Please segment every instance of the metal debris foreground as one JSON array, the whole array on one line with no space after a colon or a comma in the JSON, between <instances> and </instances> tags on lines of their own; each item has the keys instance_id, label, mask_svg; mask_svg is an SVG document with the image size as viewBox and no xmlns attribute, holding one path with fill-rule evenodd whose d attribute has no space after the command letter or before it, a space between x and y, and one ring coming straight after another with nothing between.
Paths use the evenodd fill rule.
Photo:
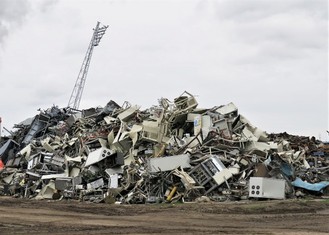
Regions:
<instances>
[{"instance_id":1,"label":"metal debris foreground","mask_svg":"<svg viewBox=\"0 0 329 235\"><path fill-rule=\"evenodd\" d=\"M126 102L121 106L112 100L102 108L92 108L74 113L66 109L61 109L55 106L41 112L33 118L16 125L16 131L10 136L2 139L0 151L1 159L4 165L0 172L0 191L2 195L40 199L61 199L65 198L78 199L85 201L115 203L133 203L188 202L212 200L216 201L237 200L252 198L268 198L281 199L308 195L323 196L328 194L329 176L329 146L313 138L294 136L286 134L268 134L253 125L239 113L237 107L232 103L211 108L197 108L198 104L194 96L186 92L172 101L164 98L159 99L159 104L142 111L139 106L133 106Z\"/></svg>"}]
</instances>

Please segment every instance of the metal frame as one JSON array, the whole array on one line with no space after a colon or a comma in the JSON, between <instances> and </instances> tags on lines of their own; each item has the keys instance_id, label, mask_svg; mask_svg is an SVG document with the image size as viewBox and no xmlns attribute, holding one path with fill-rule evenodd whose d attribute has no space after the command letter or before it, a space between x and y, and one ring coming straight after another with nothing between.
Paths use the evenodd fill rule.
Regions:
<instances>
[{"instance_id":1,"label":"metal frame","mask_svg":"<svg viewBox=\"0 0 329 235\"><path fill-rule=\"evenodd\" d=\"M100 27L100 21L99 23L98 21L96 26L87 51L80 70L77 80L76 80L74 88L72 92L68 103L68 107L74 110L78 110L79 108L80 103L85 84L86 79L91 59L94 47L99 45L99 43L101 39L105 33L106 29L110 26L104 26Z\"/></svg>"}]
</instances>

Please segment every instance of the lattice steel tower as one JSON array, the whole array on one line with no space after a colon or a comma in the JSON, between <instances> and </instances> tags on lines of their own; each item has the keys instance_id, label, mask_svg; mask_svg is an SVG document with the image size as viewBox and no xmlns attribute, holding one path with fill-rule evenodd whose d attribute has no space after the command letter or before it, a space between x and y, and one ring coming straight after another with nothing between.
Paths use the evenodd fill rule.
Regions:
<instances>
[{"instance_id":1,"label":"lattice steel tower","mask_svg":"<svg viewBox=\"0 0 329 235\"><path fill-rule=\"evenodd\" d=\"M97 22L97 24L94 30L89 46L84 59L77 79L75 83L75 85L69 100L68 106L69 108L77 110L79 107L87 75L92 55L94 47L99 45L99 43L105 32L108 27L109 26L104 26L100 27L100 22Z\"/></svg>"}]
</instances>

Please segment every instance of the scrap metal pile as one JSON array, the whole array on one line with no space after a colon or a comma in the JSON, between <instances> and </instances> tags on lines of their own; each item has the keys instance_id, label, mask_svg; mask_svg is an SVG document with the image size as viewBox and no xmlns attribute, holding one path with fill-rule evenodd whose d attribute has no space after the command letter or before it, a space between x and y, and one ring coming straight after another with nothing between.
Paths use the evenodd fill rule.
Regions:
<instances>
[{"instance_id":1,"label":"scrap metal pile","mask_svg":"<svg viewBox=\"0 0 329 235\"><path fill-rule=\"evenodd\" d=\"M197 108L198 104L194 96L185 92L172 102L164 98L159 99L159 104L143 111L137 106L133 106L126 102L121 106L112 100L103 108L94 108L75 112L69 109L61 109L55 106L47 110L43 110L35 117L15 125L15 131L8 137L2 138L0 145L0 153L2 164L0 172L0 194L39 199L56 199L69 198L95 202L120 203L191 202L202 200L213 200L218 201L254 198L276 198L280 199L310 195L324 195L328 194L329 176L329 146L313 138L294 136L286 134L268 134L251 124L245 117L238 113L237 107L232 103L207 109Z\"/></svg>"}]
</instances>

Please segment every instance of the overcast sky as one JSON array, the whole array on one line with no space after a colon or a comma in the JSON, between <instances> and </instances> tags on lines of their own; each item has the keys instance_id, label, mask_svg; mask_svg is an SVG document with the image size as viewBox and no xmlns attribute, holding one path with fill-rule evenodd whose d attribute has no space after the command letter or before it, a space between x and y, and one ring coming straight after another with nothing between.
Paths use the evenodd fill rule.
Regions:
<instances>
[{"instance_id":1,"label":"overcast sky","mask_svg":"<svg viewBox=\"0 0 329 235\"><path fill-rule=\"evenodd\" d=\"M239 112L250 120L252 124L268 132L287 132L292 134L314 136L323 140L328 140L328 40L328 0L141 0L42 0L0 0L0 115L3 121L2 126L11 129L14 124L37 114L39 108L46 109L54 105L64 108L67 104L97 21L110 26L99 45L94 51L80 107L87 108L105 105L111 99L121 104L125 101L142 106L145 109L158 104L157 100L162 97L173 100L186 90L195 95L201 108L210 108L232 102L239 108Z\"/></svg>"}]
</instances>

